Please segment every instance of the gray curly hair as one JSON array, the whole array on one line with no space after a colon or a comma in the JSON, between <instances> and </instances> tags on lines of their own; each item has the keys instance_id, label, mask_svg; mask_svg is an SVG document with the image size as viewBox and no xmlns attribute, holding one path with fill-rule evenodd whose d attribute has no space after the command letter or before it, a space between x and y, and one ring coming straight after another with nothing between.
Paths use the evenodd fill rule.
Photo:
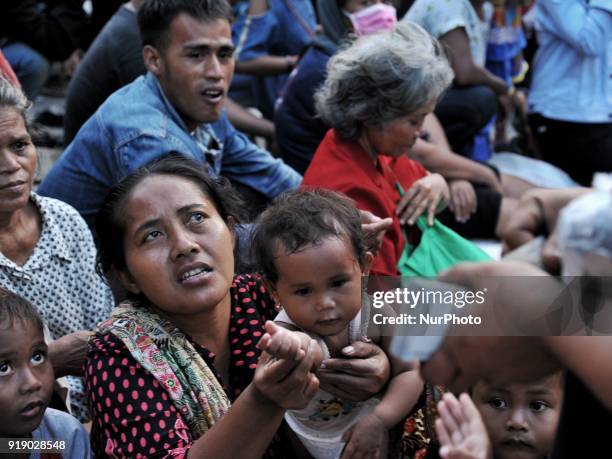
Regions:
<instances>
[{"instance_id":1,"label":"gray curly hair","mask_svg":"<svg viewBox=\"0 0 612 459\"><path fill-rule=\"evenodd\" d=\"M31 104L30 102L21 90L14 86L10 81L0 74L0 108L11 108L17 111L26 122L26 112Z\"/></svg>"},{"instance_id":2,"label":"gray curly hair","mask_svg":"<svg viewBox=\"0 0 612 459\"><path fill-rule=\"evenodd\" d=\"M364 126L380 126L416 111L429 101L438 99L453 79L453 73L438 41L417 24L402 20L392 32L385 32L360 38L334 56L328 64L328 75L325 82L315 95L315 103L318 115L342 137L349 140L356 140L360 135Z\"/></svg>"}]
</instances>

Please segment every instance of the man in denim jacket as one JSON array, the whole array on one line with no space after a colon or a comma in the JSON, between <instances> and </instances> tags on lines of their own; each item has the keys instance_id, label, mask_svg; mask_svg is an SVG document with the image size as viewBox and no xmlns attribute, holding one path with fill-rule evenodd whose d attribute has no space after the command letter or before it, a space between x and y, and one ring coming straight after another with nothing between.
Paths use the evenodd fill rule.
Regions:
<instances>
[{"instance_id":1,"label":"man in denim jacket","mask_svg":"<svg viewBox=\"0 0 612 459\"><path fill-rule=\"evenodd\" d=\"M84 125L40 186L39 194L60 199L74 206L91 226L104 197L114 184L141 166L173 152L178 152L199 162L213 175L221 175L257 191L270 198L300 185L301 176L287 165L256 146L233 128L222 109L234 68L233 47L230 28L231 12L226 0L146 0L139 12L138 19L144 47L143 56L148 73L113 94Z\"/></svg>"}]
</instances>

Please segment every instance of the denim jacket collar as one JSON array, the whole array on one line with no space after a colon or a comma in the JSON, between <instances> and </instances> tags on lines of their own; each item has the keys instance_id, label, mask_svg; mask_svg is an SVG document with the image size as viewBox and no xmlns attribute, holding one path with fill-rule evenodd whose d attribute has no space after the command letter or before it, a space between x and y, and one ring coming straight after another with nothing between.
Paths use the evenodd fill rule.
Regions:
<instances>
[{"instance_id":1,"label":"denim jacket collar","mask_svg":"<svg viewBox=\"0 0 612 459\"><path fill-rule=\"evenodd\" d=\"M172 104L168 99L165 94L157 77L149 71L145 76L145 83L157 97L158 96L160 101L161 100L165 110L171 119L185 131L189 133L189 131L184 121L178 113Z\"/></svg>"},{"instance_id":2,"label":"denim jacket collar","mask_svg":"<svg viewBox=\"0 0 612 459\"><path fill-rule=\"evenodd\" d=\"M185 123L165 94L157 77L148 71L145 77L145 82L154 94L159 97L170 119L191 136L192 136L202 149L203 154L208 164L212 169L215 176L220 173L223 144L215 133L210 123L204 123L200 125L191 133Z\"/></svg>"}]
</instances>

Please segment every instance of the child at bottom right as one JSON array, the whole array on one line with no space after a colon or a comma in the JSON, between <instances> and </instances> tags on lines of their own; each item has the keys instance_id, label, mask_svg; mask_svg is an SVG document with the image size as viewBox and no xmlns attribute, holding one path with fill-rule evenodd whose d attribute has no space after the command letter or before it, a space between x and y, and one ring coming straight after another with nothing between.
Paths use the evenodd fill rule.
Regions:
<instances>
[{"instance_id":1,"label":"child at bottom right","mask_svg":"<svg viewBox=\"0 0 612 459\"><path fill-rule=\"evenodd\" d=\"M557 373L545 378L528 383L515 383L503 385L493 385L480 381L471 389L471 395L461 394L458 399L452 394L446 393L438 406L440 416L436 422L436 430L441 444L440 455L443 459L546 459L551 450L559 418L562 400L563 382L561 373Z\"/></svg>"}]
</instances>

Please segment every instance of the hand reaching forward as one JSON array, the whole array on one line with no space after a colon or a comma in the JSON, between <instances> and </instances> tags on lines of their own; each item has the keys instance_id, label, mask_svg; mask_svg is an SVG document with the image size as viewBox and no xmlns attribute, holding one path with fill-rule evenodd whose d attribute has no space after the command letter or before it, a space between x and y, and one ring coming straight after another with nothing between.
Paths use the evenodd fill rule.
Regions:
<instances>
[{"instance_id":1,"label":"hand reaching forward","mask_svg":"<svg viewBox=\"0 0 612 459\"><path fill-rule=\"evenodd\" d=\"M441 445L439 452L440 457L444 459L492 459L491 447L486 428L478 411L468 394L462 393L458 399L451 393L446 393L438 404L438 410L440 415L435 424L436 432Z\"/></svg>"},{"instance_id":2,"label":"hand reaching forward","mask_svg":"<svg viewBox=\"0 0 612 459\"><path fill-rule=\"evenodd\" d=\"M311 340L306 349L290 346L286 348L282 345L277 355L286 355L282 359L263 351L260 357L253 379L253 384L258 393L282 409L300 409L306 406L319 389L319 381L313 372L318 355L316 342ZM267 322L274 325L268 327L273 329L275 324Z\"/></svg>"},{"instance_id":3,"label":"hand reaching forward","mask_svg":"<svg viewBox=\"0 0 612 459\"><path fill-rule=\"evenodd\" d=\"M271 321L267 321L265 325L266 332L262 337L257 345L258 349L266 352L273 357L277 359L298 360L302 358L305 353L311 349L313 361L313 367L311 371L316 371L319 367L323 358L323 353L318 343L303 332L288 330Z\"/></svg>"},{"instance_id":4,"label":"hand reaching forward","mask_svg":"<svg viewBox=\"0 0 612 459\"><path fill-rule=\"evenodd\" d=\"M380 249L383 242L385 233L392 224L392 219L388 217L383 219L366 210L359 210L361 222L361 226L369 248L375 255Z\"/></svg>"}]
</instances>

